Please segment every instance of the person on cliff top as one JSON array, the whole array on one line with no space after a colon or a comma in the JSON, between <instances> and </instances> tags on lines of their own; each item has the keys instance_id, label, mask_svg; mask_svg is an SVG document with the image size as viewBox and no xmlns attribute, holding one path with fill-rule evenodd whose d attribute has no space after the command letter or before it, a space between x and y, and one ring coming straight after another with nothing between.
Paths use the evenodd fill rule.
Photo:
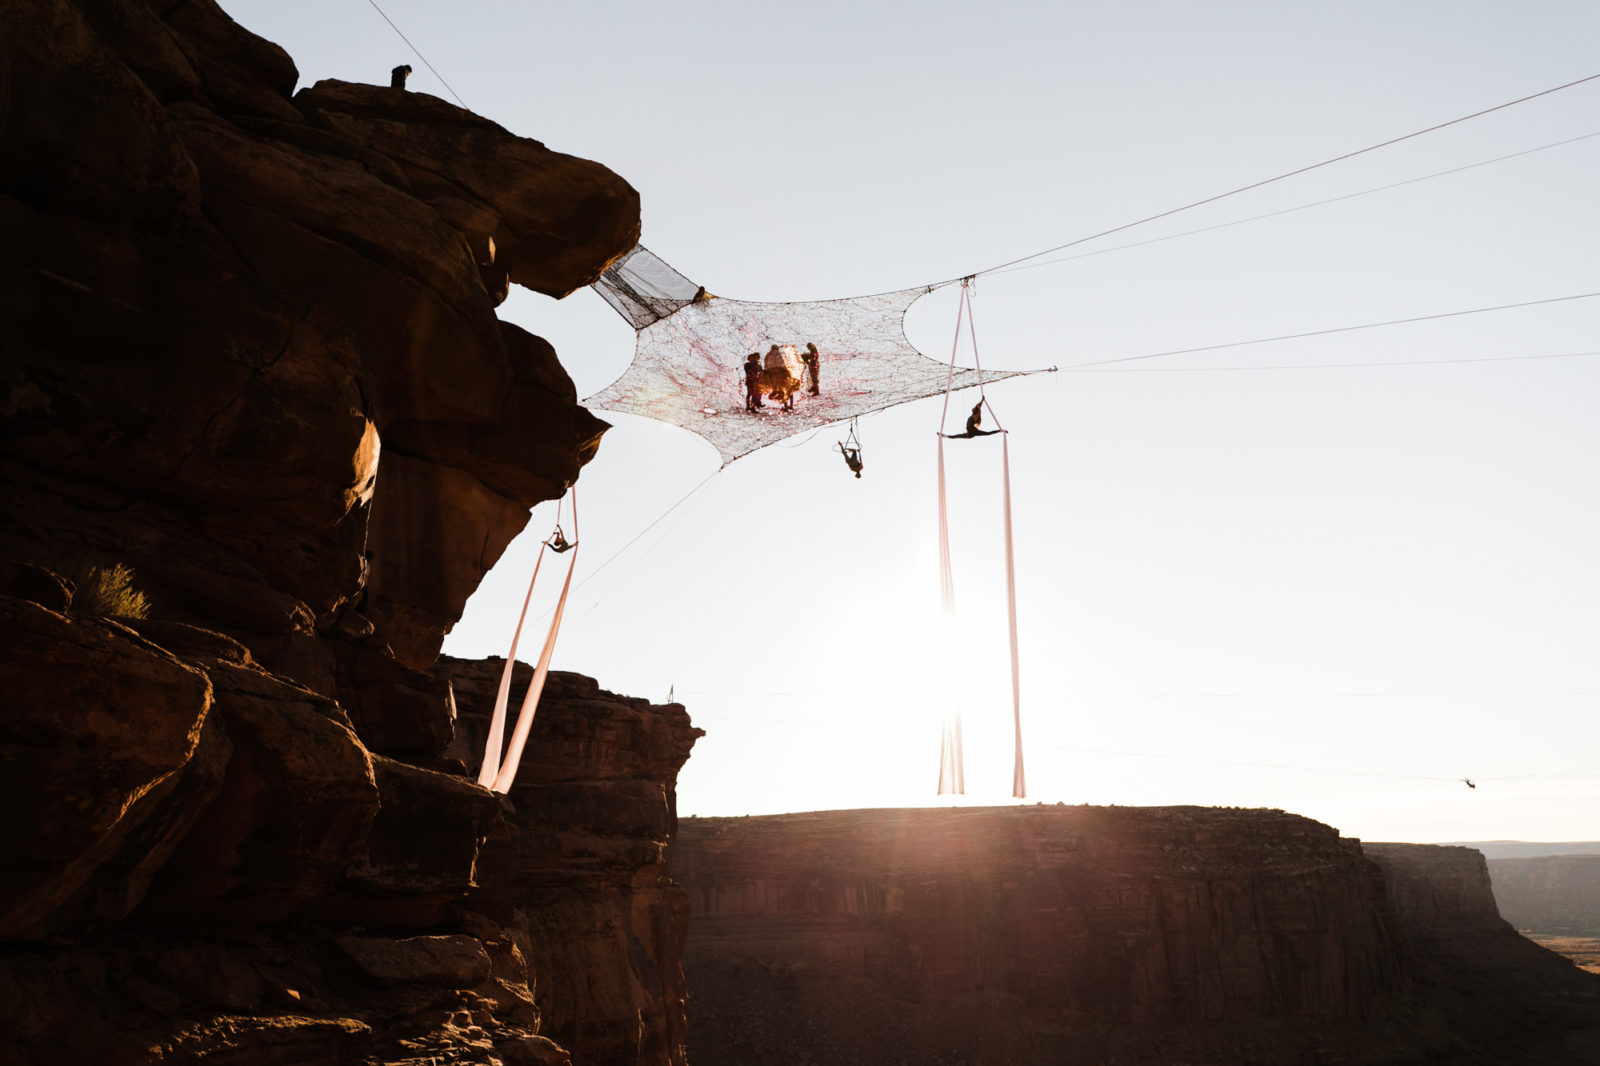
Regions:
<instances>
[{"instance_id":1,"label":"person on cliff top","mask_svg":"<svg viewBox=\"0 0 1600 1066\"><path fill-rule=\"evenodd\" d=\"M744 366L744 370L746 393L746 410L753 412L758 408L765 406L760 394L760 379L761 369L759 353L752 352L748 356Z\"/></svg>"},{"instance_id":2,"label":"person on cliff top","mask_svg":"<svg viewBox=\"0 0 1600 1066\"><path fill-rule=\"evenodd\" d=\"M800 356L805 368L808 379L808 393L815 396L819 394L819 374L820 354L815 344L808 342L806 346L807 351Z\"/></svg>"},{"instance_id":3,"label":"person on cliff top","mask_svg":"<svg viewBox=\"0 0 1600 1066\"><path fill-rule=\"evenodd\" d=\"M393 68L391 72L391 88L395 88L403 90L406 88L406 81L412 70L411 66L403 64Z\"/></svg>"}]
</instances>

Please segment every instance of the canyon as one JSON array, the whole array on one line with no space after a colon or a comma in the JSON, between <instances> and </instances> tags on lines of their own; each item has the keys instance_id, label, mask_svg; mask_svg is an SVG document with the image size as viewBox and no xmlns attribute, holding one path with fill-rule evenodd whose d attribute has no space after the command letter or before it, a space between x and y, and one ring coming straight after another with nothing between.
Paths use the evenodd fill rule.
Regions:
<instances>
[{"instance_id":1,"label":"canyon","mask_svg":"<svg viewBox=\"0 0 1600 1066\"><path fill-rule=\"evenodd\" d=\"M1516 927L1548 934L1600 939L1600 853L1492 859L1487 863L1501 915Z\"/></svg>"},{"instance_id":2,"label":"canyon","mask_svg":"<svg viewBox=\"0 0 1600 1066\"><path fill-rule=\"evenodd\" d=\"M1524 938L1498 917L1482 855L1467 848L1360 843L1308 819L1267 809L1024 807L860 811L683 820L669 869L691 900L685 967L690 989L690 1052L697 1066L738 1063L1051 1062L1338 1063L1584 1063L1600 1052L1600 982Z\"/></svg>"}]
</instances>

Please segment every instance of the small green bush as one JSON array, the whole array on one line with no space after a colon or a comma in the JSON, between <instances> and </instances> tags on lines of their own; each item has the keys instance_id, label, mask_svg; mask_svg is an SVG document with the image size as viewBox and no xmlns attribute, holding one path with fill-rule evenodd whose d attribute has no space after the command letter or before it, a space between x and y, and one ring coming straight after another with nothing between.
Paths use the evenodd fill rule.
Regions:
<instances>
[{"instance_id":1,"label":"small green bush","mask_svg":"<svg viewBox=\"0 0 1600 1066\"><path fill-rule=\"evenodd\" d=\"M83 561L67 569L64 576L75 585L69 608L76 612L92 615L144 619L148 616L149 606L147 597L133 586L134 570L122 563L103 564L96 562Z\"/></svg>"}]
</instances>

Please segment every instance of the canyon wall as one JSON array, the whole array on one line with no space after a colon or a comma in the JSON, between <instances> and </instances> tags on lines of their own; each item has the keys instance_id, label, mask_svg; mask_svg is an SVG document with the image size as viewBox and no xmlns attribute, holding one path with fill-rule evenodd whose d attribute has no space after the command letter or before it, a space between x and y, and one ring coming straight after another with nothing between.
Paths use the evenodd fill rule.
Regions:
<instances>
[{"instance_id":1,"label":"canyon wall","mask_svg":"<svg viewBox=\"0 0 1600 1066\"><path fill-rule=\"evenodd\" d=\"M450 674L429 672L446 631L535 504L561 495L596 451L605 424L585 411L550 345L495 315L512 282L558 297L590 283L639 236L638 194L602 165L563 155L426 94L336 80L297 90L293 61L207 0L0 0L0 688L0 1060L8 1063L565 1063L540 1014L560 1022L588 1062L682 1062L681 984L672 952L683 922L658 878L675 774L695 736L682 711L614 697L576 676L554 685L531 744L522 789L508 802L467 778ZM612 1011L638 1057L616 1056Z\"/></svg>"},{"instance_id":2,"label":"canyon wall","mask_svg":"<svg viewBox=\"0 0 1600 1066\"><path fill-rule=\"evenodd\" d=\"M1521 1058L1503 1028L1521 1007L1515 974L1500 985L1507 999L1467 1041L1454 1032L1464 994L1437 988L1437 952L1417 931L1461 917L1463 944L1508 934L1538 960L1539 995L1572 992L1575 1014L1548 1017L1560 1040L1600 1029L1598 989L1563 960L1520 939L1495 917L1486 882L1410 853L1392 852L1382 865L1365 857L1361 845L1314 821L1275 811L1186 808L1035 807L867 811L684 820L670 868L690 896L691 916L684 961L690 988L690 1054L696 1066L773 1063L1172 1061L1254 1063L1582 1062L1578 1057ZM1391 898L1385 879L1407 880L1411 887ZM1494 981L1488 961L1470 966L1484 981Z\"/></svg>"},{"instance_id":3,"label":"canyon wall","mask_svg":"<svg viewBox=\"0 0 1600 1066\"><path fill-rule=\"evenodd\" d=\"M1498 859L1488 860L1488 868L1500 912L1514 927L1544 933L1600 939L1600 854Z\"/></svg>"},{"instance_id":4,"label":"canyon wall","mask_svg":"<svg viewBox=\"0 0 1600 1066\"><path fill-rule=\"evenodd\" d=\"M568 1048L579 1063L681 1066L686 1062L685 983L681 959L688 918L687 897L665 873L666 857L678 827L674 781L701 730L692 727L681 704L658 705L605 692L591 679L555 670L549 676L509 804L508 817L518 836L509 901L537 973L551 977L536 984L544 1032ZM504 659L470 662L444 657L434 672L451 680L460 712L457 753L476 773ZM533 670L526 663L515 663L509 706L514 718Z\"/></svg>"}]
</instances>

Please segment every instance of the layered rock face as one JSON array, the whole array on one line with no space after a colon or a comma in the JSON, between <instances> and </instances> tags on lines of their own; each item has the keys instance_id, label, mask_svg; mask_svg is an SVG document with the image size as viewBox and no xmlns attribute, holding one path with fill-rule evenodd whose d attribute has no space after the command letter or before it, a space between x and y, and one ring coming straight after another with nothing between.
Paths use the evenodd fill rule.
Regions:
<instances>
[{"instance_id":1,"label":"layered rock face","mask_svg":"<svg viewBox=\"0 0 1600 1066\"><path fill-rule=\"evenodd\" d=\"M1037 1063L1079 1061L1276 1063L1579 1062L1582 1058L1512 1059L1450 1035L1455 999L1435 1001L1414 905L1437 870L1406 855L1390 860L1415 882L1403 910L1392 903L1380 868L1329 827L1281 812L1180 808L1025 808L839 812L740 819L685 820L670 868L691 897L691 922L684 960L690 988L691 1057L697 1065L805 1061L818 1064L895 1062ZM1485 882L1442 890L1461 914L1494 913ZM1600 1021L1600 1002L1589 999L1587 1015L1559 1018L1563 1034ZM1470 940L1485 928L1468 924L1462 934Z\"/></svg>"},{"instance_id":2,"label":"layered rock face","mask_svg":"<svg viewBox=\"0 0 1600 1066\"><path fill-rule=\"evenodd\" d=\"M328 81L295 94L296 69L282 50L237 26L209 0L149 6L141 0L4 0L6 89L0 107L0 383L8 555L60 569L94 555L130 564L159 616L233 634L265 665L331 697L341 687L373 718L384 714L385 685L369 681L375 656L425 670L476 583L526 521L529 505L559 495L594 451L604 425L581 408L549 344L495 317L509 279L557 296L587 284L638 238L638 195L603 166L550 151L448 103L401 90Z\"/></svg>"},{"instance_id":3,"label":"layered rock face","mask_svg":"<svg viewBox=\"0 0 1600 1066\"><path fill-rule=\"evenodd\" d=\"M1600 1062L1600 977L1580 970L1569 960L1521 936L1499 915L1485 859L1479 850L1464 847L1366 842L1362 848L1382 870L1418 962L1419 978L1432 1008L1446 1019L1459 1042L1496 1063L1573 1064Z\"/></svg>"},{"instance_id":4,"label":"layered rock face","mask_svg":"<svg viewBox=\"0 0 1600 1066\"><path fill-rule=\"evenodd\" d=\"M572 1052L578 1063L682 1066L685 1062L685 993L682 952L688 917L687 897L664 872L667 853L678 827L674 787L677 773L702 731L692 727L682 706L616 696L581 675L552 672L545 688L511 797L511 821L519 836L510 904L520 910L519 930L524 930L535 971L570 979L539 981L536 994L546 1033ZM434 671L452 682L460 711L459 754L477 770L504 660L468 662L445 657ZM516 663L509 707L514 717L533 670Z\"/></svg>"},{"instance_id":5,"label":"layered rock face","mask_svg":"<svg viewBox=\"0 0 1600 1066\"><path fill-rule=\"evenodd\" d=\"M1488 868L1500 913L1516 928L1567 936L1600 938L1600 854L1488 860Z\"/></svg>"},{"instance_id":6,"label":"layered rock face","mask_svg":"<svg viewBox=\"0 0 1600 1066\"><path fill-rule=\"evenodd\" d=\"M508 804L463 776L449 679L426 672L466 599L538 502L561 494L593 454L605 425L585 412L550 345L495 316L512 281L557 296L588 283L638 238L638 195L603 166L557 153L429 96L332 81L295 93L296 69L282 50L236 25L210 0L0 0L0 688L0 943L0 1062L566 1062L541 1029L534 989L580 988L590 975L530 968L534 949L559 963L566 943L518 917L510 878L548 858L589 877L587 856L518 851ZM583 818L655 855L671 821L613 824L609 799L569 802L572 830ZM633 704L613 697L575 712L574 730L652 742ZM692 736L676 755L618 759L609 791L669 789ZM88 603L85 573L126 564L150 610ZM537 759L590 782L589 747L571 743ZM681 1043L681 1023L639 1015L663 1046ZM631 896L616 893L618 928L634 920Z\"/></svg>"}]
</instances>

